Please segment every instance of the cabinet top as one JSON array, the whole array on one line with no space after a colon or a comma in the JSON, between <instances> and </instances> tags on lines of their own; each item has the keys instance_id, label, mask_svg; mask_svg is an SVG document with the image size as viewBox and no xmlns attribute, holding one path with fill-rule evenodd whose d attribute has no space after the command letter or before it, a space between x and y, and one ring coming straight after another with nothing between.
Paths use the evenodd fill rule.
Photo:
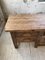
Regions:
<instances>
[{"instance_id":1,"label":"cabinet top","mask_svg":"<svg viewBox=\"0 0 45 60\"><path fill-rule=\"evenodd\" d=\"M40 30L45 29L45 14L31 14L33 15L29 14L20 14L13 16L11 15L9 16L7 22L5 26L5 31L10 31L8 32L13 31L21 31L34 30Z\"/></svg>"}]
</instances>

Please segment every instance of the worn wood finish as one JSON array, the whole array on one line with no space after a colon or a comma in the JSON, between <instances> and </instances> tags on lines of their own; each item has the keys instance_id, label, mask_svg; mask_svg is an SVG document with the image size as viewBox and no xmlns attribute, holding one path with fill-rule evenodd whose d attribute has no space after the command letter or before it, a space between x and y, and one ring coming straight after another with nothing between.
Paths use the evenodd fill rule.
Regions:
<instances>
[{"instance_id":1,"label":"worn wood finish","mask_svg":"<svg viewBox=\"0 0 45 60\"><path fill-rule=\"evenodd\" d=\"M35 42L35 47L36 49L39 45L43 45L39 43L41 43L41 39L44 33L43 31L37 31Z\"/></svg>"},{"instance_id":2,"label":"worn wood finish","mask_svg":"<svg viewBox=\"0 0 45 60\"><path fill-rule=\"evenodd\" d=\"M32 36L35 36L35 47L37 47L39 45L39 42L40 40L39 40L39 37L42 37L42 31L45 31L45 14L33 14L33 15L30 15L30 14L19 14L15 16L9 16L8 20L5 27L5 31L7 31L7 32L13 32L13 33L16 32L16 36L18 40L19 37L23 39L23 36L25 39L31 39ZM37 33L37 35L33 35L33 33L30 33L32 30L33 32L36 31L34 34ZM38 34L37 31L38 31ZM41 33L40 32L41 31ZM26 34L27 33L27 35ZM41 34L41 36L40 35ZM15 39L15 38L13 37ZM15 40L14 41L15 42ZM15 45L15 46L17 46ZM12 34L11 34L12 35ZM32 35L31 34L32 34ZM31 35L31 36L30 36Z\"/></svg>"},{"instance_id":3,"label":"worn wood finish","mask_svg":"<svg viewBox=\"0 0 45 60\"><path fill-rule=\"evenodd\" d=\"M27 42L25 41L29 42L30 41L34 41L36 37L35 37L36 35L36 31L29 31L31 32L28 31L26 32L10 32L12 37L12 40L14 44L15 48L18 48L18 41L19 43L22 42Z\"/></svg>"},{"instance_id":4,"label":"worn wood finish","mask_svg":"<svg viewBox=\"0 0 45 60\"><path fill-rule=\"evenodd\" d=\"M12 37L12 40L14 44L15 48L19 48L18 47L16 36L16 33L14 32L10 32Z\"/></svg>"},{"instance_id":5,"label":"worn wood finish","mask_svg":"<svg viewBox=\"0 0 45 60\"><path fill-rule=\"evenodd\" d=\"M9 16L7 23L5 27L5 31L24 31L29 30L27 31L32 30L41 30L45 29L45 14L39 14L35 15L37 14L33 15L28 14L26 15L19 15L13 16Z\"/></svg>"},{"instance_id":6,"label":"worn wood finish","mask_svg":"<svg viewBox=\"0 0 45 60\"><path fill-rule=\"evenodd\" d=\"M24 41L29 42L30 42L34 41L36 37L35 37L36 35L36 31L28 31L24 32L16 32L16 36L18 41L21 42L26 42Z\"/></svg>"}]
</instances>

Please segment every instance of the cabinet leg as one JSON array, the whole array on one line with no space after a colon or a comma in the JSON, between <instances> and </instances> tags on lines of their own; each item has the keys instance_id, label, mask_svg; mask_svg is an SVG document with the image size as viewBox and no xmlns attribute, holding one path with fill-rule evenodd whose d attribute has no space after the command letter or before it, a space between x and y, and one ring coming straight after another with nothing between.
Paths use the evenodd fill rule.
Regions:
<instances>
[{"instance_id":1,"label":"cabinet leg","mask_svg":"<svg viewBox=\"0 0 45 60\"><path fill-rule=\"evenodd\" d=\"M39 47L38 46L39 40L40 33L38 32L36 32L36 36L35 43L35 48Z\"/></svg>"},{"instance_id":2,"label":"cabinet leg","mask_svg":"<svg viewBox=\"0 0 45 60\"><path fill-rule=\"evenodd\" d=\"M11 34L12 40L15 47L15 48L19 48L18 47L16 36L16 33L14 32L10 32Z\"/></svg>"},{"instance_id":3,"label":"cabinet leg","mask_svg":"<svg viewBox=\"0 0 45 60\"><path fill-rule=\"evenodd\" d=\"M39 47L38 46L38 43L36 39L35 41L35 48Z\"/></svg>"},{"instance_id":4,"label":"cabinet leg","mask_svg":"<svg viewBox=\"0 0 45 60\"><path fill-rule=\"evenodd\" d=\"M43 31L41 31L37 32L37 33L35 41L35 48L37 48L38 47L40 43L40 39L43 35L44 34Z\"/></svg>"},{"instance_id":5,"label":"cabinet leg","mask_svg":"<svg viewBox=\"0 0 45 60\"><path fill-rule=\"evenodd\" d=\"M38 37L36 35L35 44L35 48L39 47L38 46Z\"/></svg>"}]
</instances>

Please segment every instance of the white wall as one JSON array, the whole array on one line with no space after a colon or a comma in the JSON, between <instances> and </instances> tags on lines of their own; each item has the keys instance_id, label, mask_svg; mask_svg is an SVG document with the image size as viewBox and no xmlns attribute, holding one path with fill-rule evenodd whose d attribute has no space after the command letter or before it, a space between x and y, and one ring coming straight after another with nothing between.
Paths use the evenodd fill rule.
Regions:
<instances>
[{"instance_id":1,"label":"white wall","mask_svg":"<svg viewBox=\"0 0 45 60\"><path fill-rule=\"evenodd\" d=\"M15 12L20 13L34 13L41 12L45 12L45 2L43 3L39 3L38 0L32 0L34 1L28 0L28 2L26 3L24 3L23 0L1 0L3 1L3 5L4 9L5 10L7 14L15 14Z\"/></svg>"}]
</instances>

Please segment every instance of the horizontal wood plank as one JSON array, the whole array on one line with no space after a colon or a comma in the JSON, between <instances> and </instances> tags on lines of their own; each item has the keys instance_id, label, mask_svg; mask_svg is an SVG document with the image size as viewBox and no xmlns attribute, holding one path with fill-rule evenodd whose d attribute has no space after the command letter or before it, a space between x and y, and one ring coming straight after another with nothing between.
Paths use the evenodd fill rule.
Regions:
<instances>
[{"instance_id":1,"label":"horizontal wood plank","mask_svg":"<svg viewBox=\"0 0 45 60\"><path fill-rule=\"evenodd\" d=\"M45 29L45 14L31 14L33 15L29 14L19 14L15 16L11 16L11 14L8 19L5 27L5 31L19 31L32 30L41 30Z\"/></svg>"}]
</instances>

